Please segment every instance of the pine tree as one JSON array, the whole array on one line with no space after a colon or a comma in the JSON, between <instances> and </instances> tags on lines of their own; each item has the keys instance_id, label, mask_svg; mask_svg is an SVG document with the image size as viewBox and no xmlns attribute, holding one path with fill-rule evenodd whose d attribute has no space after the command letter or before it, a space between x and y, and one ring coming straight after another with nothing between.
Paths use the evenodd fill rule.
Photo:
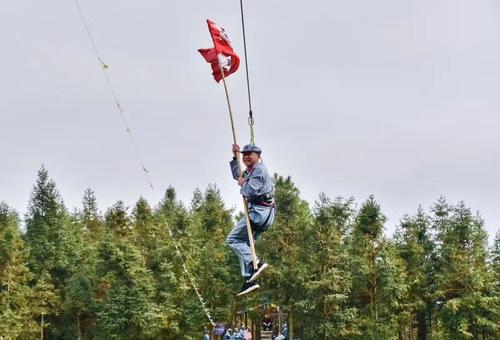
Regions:
<instances>
[{"instance_id":1,"label":"pine tree","mask_svg":"<svg viewBox=\"0 0 500 340\"><path fill-rule=\"evenodd\" d=\"M361 333L359 339L381 339L390 338L392 334L397 333L397 318L400 311L399 303L405 295L406 288L402 262L398 259L395 249L383 236L384 225L386 218L383 214L380 207L371 195L368 200L363 203L356 218L351 245L351 262L353 279L352 300L355 307L359 310L360 316L359 320Z\"/></svg>"},{"instance_id":2,"label":"pine tree","mask_svg":"<svg viewBox=\"0 0 500 340\"><path fill-rule=\"evenodd\" d=\"M193 272L193 261L196 265L196 257L197 241L191 234L189 230L191 226L191 217L183 203L179 201L174 188L170 186L166 191L163 199L155 212L155 219L158 225L160 236L158 240L162 243L156 248L157 260L154 271L157 284L157 300L162 312L163 321L162 336L168 339L175 339L180 338L194 326L188 320L193 313L197 315L202 313L193 292L190 280L185 272L184 263L188 266L189 270Z\"/></svg>"},{"instance_id":3,"label":"pine tree","mask_svg":"<svg viewBox=\"0 0 500 340\"><path fill-rule=\"evenodd\" d=\"M56 186L55 182L49 178L48 171L43 167L39 170L36 183L33 189L26 216L26 230L25 239L30 250L28 261L28 265L34 276L36 306L39 310L40 322L42 329L48 328L46 333L56 337L60 336L61 332L66 333L64 315L61 304L63 300L63 295L67 281L75 271L82 255L80 247L82 244L81 229L76 220L68 214Z\"/></svg>"},{"instance_id":4,"label":"pine tree","mask_svg":"<svg viewBox=\"0 0 500 340\"><path fill-rule=\"evenodd\" d=\"M33 290L34 290L31 308L32 313L37 317L39 323L36 328L40 334L40 339L47 339L47 330L52 322L56 320L55 316L60 312L60 295L56 288L52 283L52 278L48 273L44 272L37 276L37 280ZM52 329L52 331L57 331L57 329Z\"/></svg>"},{"instance_id":5,"label":"pine tree","mask_svg":"<svg viewBox=\"0 0 500 340\"><path fill-rule=\"evenodd\" d=\"M32 278L26 264L28 254L19 229L19 219L16 213L9 208L5 203L0 202L0 338L9 339L28 338L34 335L34 331L32 327L35 323L31 310L31 299L33 292L29 284Z\"/></svg>"},{"instance_id":6,"label":"pine tree","mask_svg":"<svg viewBox=\"0 0 500 340\"><path fill-rule=\"evenodd\" d=\"M155 249L158 245L158 239L161 237L159 228L154 218L153 212L149 204L142 196L137 202L132 212L134 245L142 252L146 259L148 268L155 266L151 263L156 260L155 258Z\"/></svg>"},{"instance_id":7,"label":"pine tree","mask_svg":"<svg viewBox=\"0 0 500 340\"><path fill-rule=\"evenodd\" d=\"M200 203L192 215L192 222L190 230L191 237L196 240L190 247L197 247L196 256L196 264L192 263L193 272L197 274L195 278L199 284L206 302L216 320L228 320L231 316L231 309L234 295L241 283L239 265L235 255L225 244L226 237L233 226L231 211L226 209L223 202L218 189L214 186L209 186L206 190ZM205 316L201 314L201 320L197 320L198 324L206 323Z\"/></svg>"},{"instance_id":8,"label":"pine tree","mask_svg":"<svg viewBox=\"0 0 500 340\"><path fill-rule=\"evenodd\" d=\"M491 332L495 321L484 318L485 312L483 307L489 303L489 299L487 295L488 285L488 277L486 261L487 257L487 250L486 245L487 235L484 231L482 217L472 215L471 211L462 201L456 206L449 206L444 199L440 199L433 209L437 243L439 247L437 282L437 291L439 298L438 320L440 324L437 332L446 338L465 339L477 337L484 332Z\"/></svg>"},{"instance_id":9,"label":"pine tree","mask_svg":"<svg viewBox=\"0 0 500 340\"><path fill-rule=\"evenodd\" d=\"M161 317L159 308L154 300L155 294L155 287L152 273L146 268L144 260L137 248L125 239L116 239L102 242L99 249L99 262L97 274L99 278L96 313L97 314L95 336L99 338L116 339L153 339L159 330ZM121 215L118 220L123 220Z\"/></svg>"},{"instance_id":10,"label":"pine tree","mask_svg":"<svg viewBox=\"0 0 500 340\"><path fill-rule=\"evenodd\" d=\"M196 211L200 206L203 200L203 195L202 191L198 188L196 188L193 193L193 196L191 200L191 205L190 207L191 211Z\"/></svg>"},{"instance_id":11,"label":"pine tree","mask_svg":"<svg viewBox=\"0 0 500 340\"><path fill-rule=\"evenodd\" d=\"M128 207L125 206L124 202L120 200L107 210L105 216L105 225L107 237L111 237L126 238L131 236L132 229L132 225L130 217L127 213Z\"/></svg>"},{"instance_id":12,"label":"pine tree","mask_svg":"<svg viewBox=\"0 0 500 340\"><path fill-rule=\"evenodd\" d=\"M424 340L428 338L431 325L430 318L434 302L434 278L435 248L430 231L430 220L420 206L417 213L414 217L404 216L396 232L395 238L398 254L404 261L406 275L409 286L409 290L407 298L404 302L404 312L401 316L400 333L407 334L409 339L413 339L415 331L413 326L416 326L416 338L419 340Z\"/></svg>"},{"instance_id":13,"label":"pine tree","mask_svg":"<svg viewBox=\"0 0 500 340\"><path fill-rule=\"evenodd\" d=\"M308 320L304 324L304 336L309 339L337 339L348 338L359 333L357 329L356 320L357 313L356 309L349 306L349 298L352 285L352 280L349 265L348 238L354 217L353 199L345 200L339 197L333 201L322 193L314 208L314 224L309 244L304 241L304 247L309 251L306 260L310 271L309 275L310 279L305 285L306 291L305 299L300 304L305 312L303 317Z\"/></svg>"},{"instance_id":14,"label":"pine tree","mask_svg":"<svg viewBox=\"0 0 500 340\"><path fill-rule=\"evenodd\" d=\"M90 242L94 242L98 240L102 235L102 223L100 213L98 208L97 201L94 191L89 188L85 190L82 202L83 208L81 214L81 220L88 239Z\"/></svg>"},{"instance_id":15,"label":"pine tree","mask_svg":"<svg viewBox=\"0 0 500 340\"><path fill-rule=\"evenodd\" d=\"M155 317L157 321L156 330L151 334L156 338L169 339L178 336L181 313L180 306L175 304L175 298L181 295L180 302L186 294L180 287L183 279L179 279L177 275L183 276L180 264L167 228L177 229L175 225L168 223L161 204L155 213L144 198L140 198L133 211L134 244L144 257L147 270L151 273L154 285L154 296L152 300L157 309ZM169 213L176 217L181 204L175 200L175 192L174 188L169 188L169 197L176 202L169 206ZM175 222L176 218L171 218Z\"/></svg>"},{"instance_id":16,"label":"pine tree","mask_svg":"<svg viewBox=\"0 0 500 340\"><path fill-rule=\"evenodd\" d=\"M81 339L83 334L87 332L87 328L86 323L90 318L95 309L95 305L93 293L93 287L92 283L86 274L82 272L77 272L69 279L66 286L63 307L64 310L67 315L72 315L75 325L77 339Z\"/></svg>"},{"instance_id":17,"label":"pine tree","mask_svg":"<svg viewBox=\"0 0 500 340\"><path fill-rule=\"evenodd\" d=\"M26 217L26 239L30 249L30 255L29 262L30 268L37 277L44 273L48 273L52 276L56 276L54 280L61 279L66 269L65 259L62 253L65 247L65 231L67 220L66 209L61 198L54 181L49 178L47 169L43 166L38 172L37 180L32 193Z\"/></svg>"},{"instance_id":18,"label":"pine tree","mask_svg":"<svg viewBox=\"0 0 500 340\"><path fill-rule=\"evenodd\" d=\"M162 223L166 223L172 226L171 230L174 234L174 237L178 237L182 238L188 227L190 223L190 218L189 213L187 209L182 202L177 199L177 195L175 189L170 186L166 191L163 199L159 205L159 211L162 215ZM198 204L202 204L201 203L203 199L202 197ZM168 230L162 229L163 232L167 232ZM193 209L194 212L197 209Z\"/></svg>"},{"instance_id":19,"label":"pine tree","mask_svg":"<svg viewBox=\"0 0 500 340\"><path fill-rule=\"evenodd\" d=\"M498 289L500 289L500 231L497 231L492 248L491 249L490 261L491 267L492 270L495 275L495 282L497 286Z\"/></svg>"},{"instance_id":20,"label":"pine tree","mask_svg":"<svg viewBox=\"0 0 500 340\"><path fill-rule=\"evenodd\" d=\"M491 329L490 333L494 339L500 338L500 265L500 231L498 231L495 236L494 242L492 248L491 247L489 266L490 282L488 296L490 297L489 302L486 306L487 312L487 319L495 321L494 324L489 323Z\"/></svg>"}]
</instances>

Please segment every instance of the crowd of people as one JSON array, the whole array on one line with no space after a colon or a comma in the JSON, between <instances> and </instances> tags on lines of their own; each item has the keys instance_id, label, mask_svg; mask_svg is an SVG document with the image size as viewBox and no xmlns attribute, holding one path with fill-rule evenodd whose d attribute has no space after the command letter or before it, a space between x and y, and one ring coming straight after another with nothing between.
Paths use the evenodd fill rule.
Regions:
<instances>
[{"instance_id":1,"label":"crowd of people","mask_svg":"<svg viewBox=\"0 0 500 340\"><path fill-rule=\"evenodd\" d=\"M250 328L240 327L235 327L234 329L228 328L225 332L222 339L225 340L252 340L252 334ZM288 330L286 324L285 324L281 330L275 337L273 334L273 340L289 340L288 334ZM203 340L210 340L210 337L208 329L205 329L205 334Z\"/></svg>"},{"instance_id":2,"label":"crowd of people","mask_svg":"<svg viewBox=\"0 0 500 340\"><path fill-rule=\"evenodd\" d=\"M224 335L223 340L248 340L252 339L252 334L250 328L240 327L242 328L235 327L234 330L230 328L228 329Z\"/></svg>"},{"instance_id":3,"label":"crowd of people","mask_svg":"<svg viewBox=\"0 0 500 340\"><path fill-rule=\"evenodd\" d=\"M226 324L220 322L213 330L212 335L216 336L217 340L221 335L223 340L252 340L252 333L250 328L242 325L241 327L236 326L233 328L226 328ZM287 324L279 322L280 327L276 327L273 323L273 318L267 312L261 320L261 330L265 332L272 332L272 340L290 340L288 332ZM205 328L205 331L203 340L211 340L210 334L208 328Z\"/></svg>"}]
</instances>

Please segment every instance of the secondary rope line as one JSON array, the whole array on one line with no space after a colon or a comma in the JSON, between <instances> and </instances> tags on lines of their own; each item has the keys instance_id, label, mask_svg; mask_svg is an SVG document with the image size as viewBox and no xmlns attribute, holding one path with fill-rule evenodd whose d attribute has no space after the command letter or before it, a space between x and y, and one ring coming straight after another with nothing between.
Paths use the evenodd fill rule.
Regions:
<instances>
[{"instance_id":1,"label":"secondary rope line","mask_svg":"<svg viewBox=\"0 0 500 340\"><path fill-rule=\"evenodd\" d=\"M254 145L254 120L252 108L251 97L250 83L249 79L248 62L247 50L246 39L246 34L244 18L243 1L244 0L240 0L240 7L242 27L244 47L245 63L246 76L247 90L249 109L249 114L248 123L250 127L250 143Z\"/></svg>"},{"instance_id":2,"label":"secondary rope line","mask_svg":"<svg viewBox=\"0 0 500 340\"><path fill-rule=\"evenodd\" d=\"M151 189L155 192L155 190L150 177L149 172L146 168L143 160L139 151L137 144L129 126L128 122L124 114L124 110L119 101L117 95L107 71L109 67L104 61L100 54L95 41L91 32L90 27L77 0L74 0L76 6L81 20L83 24L97 58L101 65L102 70L109 90L116 105L119 111L122 120L128 134L136 155L141 165L141 167L146 176L148 183Z\"/></svg>"},{"instance_id":3,"label":"secondary rope line","mask_svg":"<svg viewBox=\"0 0 500 340\"><path fill-rule=\"evenodd\" d=\"M151 180L149 173L144 164L143 159L124 113L125 112L119 101L115 90L107 71L109 67L102 59L94 39L87 21L79 4L78 0L73 0L76 6L81 20L90 41L95 54L101 66L106 82L108 88L118 110L140 165L144 173L150 187L155 197L158 199L157 194ZM183 269L189 280L194 291L197 296L201 306L212 326L216 325L199 289L193 276L190 272L187 265L187 259L183 254L177 241L163 214L160 214L163 224L166 228L173 243L176 250L176 253L181 261Z\"/></svg>"}]
</instances>

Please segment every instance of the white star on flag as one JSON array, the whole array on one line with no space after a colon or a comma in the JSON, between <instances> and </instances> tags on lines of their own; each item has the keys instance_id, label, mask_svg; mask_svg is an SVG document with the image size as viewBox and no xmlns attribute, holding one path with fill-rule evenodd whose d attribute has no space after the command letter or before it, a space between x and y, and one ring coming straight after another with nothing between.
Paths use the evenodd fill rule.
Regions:
<instances>
[{"instance_id":1,"label":"white star on flag","mask_svg":"<svg viewBox=\"0 0 500 340\"><path fill-rule=\"evenodd\" d=\"M220 53L217 56L220 67L227 71L230 69L232 61L231 56L222 55L224 54Z\"/></svg>"}]
</instances>

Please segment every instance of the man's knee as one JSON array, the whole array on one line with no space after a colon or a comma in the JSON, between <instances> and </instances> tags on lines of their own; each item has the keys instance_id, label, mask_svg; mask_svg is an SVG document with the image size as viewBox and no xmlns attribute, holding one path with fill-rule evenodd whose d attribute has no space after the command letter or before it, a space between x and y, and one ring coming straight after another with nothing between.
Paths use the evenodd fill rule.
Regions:
<instances>
[{"instance_id":1,"label":"man's knee","mask_svg":"<svg viewBox=\"0 0 500 340\"><path fill-rule=\"evenodd\" d=\"M238 235L239 234L235 233L235 229L234 228L229 234L226 239L226 243L230 248L234 248L237 242L238 243L239 241Z\"/></svg>"}]
</instances>

